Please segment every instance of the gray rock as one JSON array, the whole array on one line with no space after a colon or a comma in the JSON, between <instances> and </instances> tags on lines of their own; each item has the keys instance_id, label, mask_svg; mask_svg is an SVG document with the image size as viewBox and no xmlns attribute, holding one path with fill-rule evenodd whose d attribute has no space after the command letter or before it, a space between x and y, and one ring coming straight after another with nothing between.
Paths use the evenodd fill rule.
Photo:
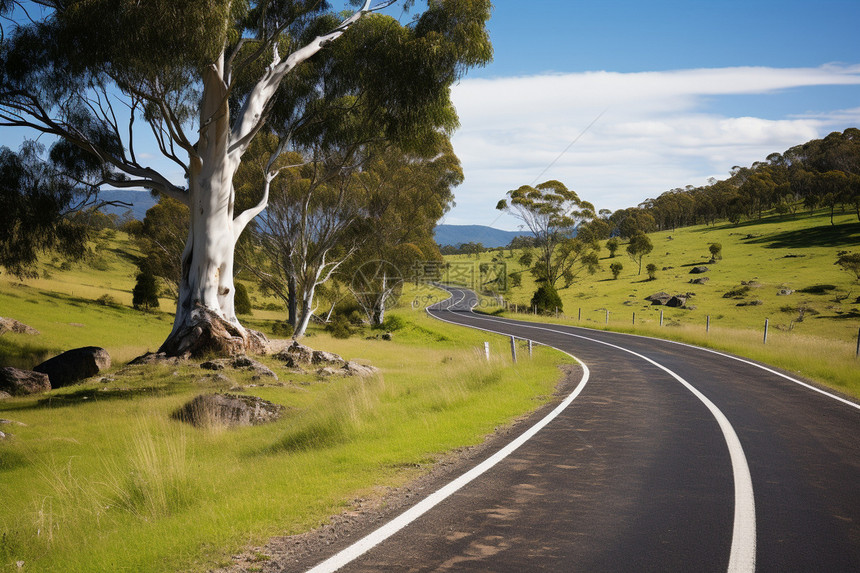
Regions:
<instances>
[{"instance_id":1,"label":"gray rock","mask_svg":"<svg viewBox=\"0 0 860 573\"><path fill-rule=\"evenodd\" d=\"M0 401L5 400L6 400L12 397L8 392L0 390Z\"/></svg>"},{"instance_id":2,"label":"gray rock","mask_svg":"<svg viewBox=\"0 0 860 573\"><path fill-rule=\"evenodd\" d=\"M284 407L267 401L255 396L248 396L229 394L205 394L197 396L174 413L173 418L192 424L196 427L228 427L256 425L274 421L283 415Z\"/></svg>"},{"instance_id":3,"label":"gray rock","mask_svg":"<svg viewBox=\"0 0 860 573\"><path fill-rule=\"evenodd\" d=\"M334 353L318 350L314 350L312 357L312 362L314 365L318 365L322 364L329 365L343 366L347 362L341 357Z\"/></svg>"},{"instance_id":4,"label":"gray rock","mask_svg":"<svg viewBox=\"0 0 860 573\"><path fill-rule=\"evenodd\" d=\"M777 296L786 296L790 295L794 293L794 290L785 288L787 289L781 289L777 292Z\"/></svg>"},{"instance_id":5,"label":"gray rock","mask_svg":"<svg viewBox=\"0 0 860 573\"><path fill-rule=\"evenodd\" d=\"M354 361L348 361L341 370L348 375L354 375L363 377L375 374L378 370L376 367L368 365L363 365Z\"/></svg>"},{"instance_id":6,"label":"gray rock","mask_svg":"<svg viewBox=\"0 0 860 573\"><path fill-rule=\"evenodd\" d=\"M91 346L70 350L52 358L35 367L34 370L48 375L52 388L58 388L70 385L93 376L110 367L111 361L109 354L105 349Z\"/></svg>"},{"instance_id":7,"label":"gray rock","mask_svg":"<svg viewBox=\"0 0 860 573\"><path fill-rule=\"evenodd\" d=\"M19 369L11 367L0 368L0 390L7 393L12 396L21 396L39 393L51 390L52 386L48 375L40 372Z\"/></svg>"},{"instance_id":8,"label":"gray rock","mask_svg":"<svg viewBox=\"0 0 860 573\"><path fill-rule=\"evenodd\" d=\"M0 335L10 332L19 334L34 335L39 335L40 333L38 330L16 320L11 318L0 317Z\"/></svg>"},{"instance_id":9,"label":"gray rock","mask_svg":"<svg viewBox=\"0 0 860 573\"><path fill-rule=\"evenodd\" d=\"M690 274L701 274L709 271L709 267L702 265L698 266L694 266L690 271Z\"/></svg>"},{"instance_id":10,"label":"gray rock","mask_svg":"<svg viewBox=\"0 0 860 573\"><path fill-rule=\"evenodd\" d=\"M710 280L709 277L701 277L699 278L691 279L689 282L692 284L705 284Z\"/></svg>"},{"instance_id":11,"label":"gray rock","mask_svg":"<svg viewBox=\"0 0 860 573\"><path fill-rule=\"evenodd\" d=\"M654 305L665 305L673 296L663 291L655 293L645 298L645 300L650 301Z\"/></svg>"},{"instance_id":12,"label":"gray rock","mask_svg":"<svg viewBox=\"0 0 860 573\"><path fill-rule=\"evenodd\" d=\"M289 347L276 354L275 358L284 362L287 367L294 368L299 368L303 365L310 365L312 360L313 353L312 349L299 343L298 341L294 341Z\"/></svg>"}]
</instances>

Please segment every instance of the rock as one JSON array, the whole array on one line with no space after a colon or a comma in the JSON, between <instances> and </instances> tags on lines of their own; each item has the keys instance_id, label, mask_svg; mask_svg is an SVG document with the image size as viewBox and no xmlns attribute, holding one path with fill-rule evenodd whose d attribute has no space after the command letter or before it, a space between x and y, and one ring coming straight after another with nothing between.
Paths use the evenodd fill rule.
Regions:
<instances>
[{"instance_id":1,"label":"rock","mask_svg":"<svg viewBox=\"0 0 860 573\"><path fill-rule=\"evenodd\" d=\"M294 368L299 368L303 365L310 365L312 360L313 350L310 348L301 344L297 341L294 341L289 347L276 354L275 358L284 362L287 367Z\"/></svg>"},{"instance_id":2,"label":"rock","mask_svg":"<svg viewBox=\"0 0 860 573\"><path fill-rule=\"evenodd\" d=\"M198 304L192 311L188 324L171 334L158 351L167 355L185 358L198 358L208 355L228 356L247 353L264 354L268 348L268 339L264 334L233 324L222 318L212 311Z\"/></svg>"},{"instance_id":3,"label":"rock","mask_svg":"<svg viewBox=\"0 0 860 573\"><path fill-rule=\"evenodd\" d=\"M681 308L685 306L686 302L686 297L681 296L677 295L670 298L665 304L669 307L677 308Z\"/></svg>"},{"instance_id":4,"label":"rock","mask_svg":"<svg viewBox=\"0 0 860 573\"><path fill-rule=\"evenodd\" d=\"M764 304L763 301L756 299L756 300L740 302L735 305L739 307L752 306L760 306Z\"/></svg>"},{"instance_id":5,"label":"rock","mask_svg":"<svg viewBox=\"0 0 860 573\"><path fill-rule=\"evenodd\" d=\"M705 284L710 280L709 277L701 277L699 278L691 279L689 282L692 284Z\"/></svg>"},{"instance_id":6,"label":"rock","mask_svg":"<svg viewBox=\"0 0 860 573\"><path fill-rule=\"evenodd\" d=\"M22 370L11 367L0 368L0 399L7 399L17 396L23 396L45 392L51 390L50 381L46 374L26 370Z\"/></svg>"},{"instance_id":7,"label":"rock","mask_svg":"<svg viewBox=\"0 0 860 573\"><path fill-rule=\"evenodd\" d=\"M697 308L697 306L693 305L686 305L685 308L690 311L698 309Z\"/></svg>"},{"instance_id":8,"label":"rock","mask_svg":"<svg viewBox=\"0 0 860 573\"><path fill-rule=\"evenodd\" d=\"M690 271L690 274L701 274L709 271L709 267L702 265L701 265L693 267Z\"/></svg>"},{"instance_id":9,"label":"rock","mask_svg":"<svg viewBox=\"0 0 860 573\"><path fill-rule=\"evenodd\" d=\"M381 339L387 341L391 341L393 337L391 332L387 332L383 334L382 333Z\"/></svg>"},{"instance_id":10,"label":"rock","mask_svg":"<svg viewBox=\"0 0 860 573\"><path fill-rule=\"evenodd\" d=\"M786 289L788 288L784 289L781 289L777 292L777 296L787 296L792 294L795 292L791 289Z\"/></svg>"},{"instance_id":11,"label":"rock","mask_svg":"<svg viewBox=\"0 0 860 573\"><path fill-rule=\"evenodd\" d=\"M0 440L4 440L8 437L7 436L4 432L0 431Z\"/></svg>"},{"instance_id":12,"label":"rock","mask_svg":"<svg viewBox=\"0 0 860 573\"><path fill-rule=\"evenodd\" d=\"M251 371L257 377L265 376L274 378L276 380L278 379L277 374L265 365L244 355L240 355L230 358L225 358L212 360L201 363L200 367L204 369L220 371L228 367L238 370L242 370Z\"/></svg>"},{"instance_id":13,"label":"rock","mask_svg":"<svg viewBox=\"0 0 860 573\"><path fill-rule=\"evenodd\" d=\"M129 365L140 365L157 364L162 363L175 365L186 361L182 357L170 356L163 352L156 353L148 352L143 355L137 357L129 362Z\"/></svg>"},{"instance_id":14,"label":"rock","mask_svg":"<svg viewBox=\"0 0 860 573\"><path fill-rule=\"evenodd\" d=\"M47 374L39 372L19 369L11 367L0 368L0 390L12 396L21 396L39 393L51 390L51 382Z\"/></svg>"},{"instance_id":15,"label":"rock","mask_svg":"<svg viewBox=\"0 0 860 573\"><path fill-rule=\"evenodd\" d=\"M331 367L322 367L324 368L319 368L316 372L319 376L323 377L327 377L336 375L343 372L339 372Z\"/></svg>"},{"instance_id":16,"label":"rock","mask_svg":"<svg viewBox=\"0 0 860 573\"><path fill-rule=\"evenodd\" d=\"M661 291L662 292L655 293L645 298L645 300L650 301L654 305L664 305L671 299L672 295Z\"/></svg>"},{"instance_id":17,"label":"rock","mask_svg":"<svg viewBox=\"0 0 860 573\"><path fill-rule=\"evenodd\" d=\"M256 425L274 421L283 415L284 407L267 401L255 396L246 396L230 394L205 394L197 396L174 413L173 418L192 424L196 427L228 427Z\"/></svg>"},{"instance_id":18,"label":"rock","mask_svg":"<svg viewBox=\"0 0 860 573\"><path fill-rule=\"evenodd\" d=\"M354 375L363 377L375 374L378 370L377 368L369 365L363 365L354 361L349 361L343 366L342 371L348 375Z\"/></svg>"},{"instance_id":19,"label":"rock","mask_svg":"<svg viewBox=\"0 0 860 573\"><path fill-rule=\"evenodd\" d=\"M77 382L95 375L111 366L111 360L107 351L103 348L90 346L67 351L44 362L34 368L35 371L47 374L53 388L60 388Z\"/></svg>"},{"instance_id":20,"label":"rock","mask_svg":"<svg viewBox=\"0 0 860 573\"><path fill-rule=\"evenodd\" d=\"M23 323L11 318L0 317L0 335L10 332L19 334L34 335L40 335L39 331Z\"/></svg>"},{"instance_id":21,"label":"rock","mask_svg":"<svg viewBox=\"0 0 860 573\"><path fill-rule=\"evenodd\" d=\"M317 365L323 364L341 366L347 363L343 358L336 354L329 352L314 349L312 357L312 364Z\"/></svg>"}]
</instances>

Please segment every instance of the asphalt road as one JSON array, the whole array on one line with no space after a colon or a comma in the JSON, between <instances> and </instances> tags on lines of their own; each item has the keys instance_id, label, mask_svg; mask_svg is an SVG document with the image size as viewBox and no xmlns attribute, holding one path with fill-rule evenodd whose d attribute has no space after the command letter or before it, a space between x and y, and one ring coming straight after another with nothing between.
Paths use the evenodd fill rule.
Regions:
<instances>
[{"instance_id":1,"label":"asphalt road","mask_svg":"<svg viewBox=\"0 0 860 573\"><path fill-rule=\"evenodd\" d=\"M474 293L451 288L452 298L428 310L439 319L546 344L572 354L584 364L580 385L533 436L474 470L475 475L441 493L321 564L315 571L775 571L860 571L860 406L813 389L772 370L703 349L652 339L565 326L536 324L473 314Z\"/></svg>"}]
</instances>

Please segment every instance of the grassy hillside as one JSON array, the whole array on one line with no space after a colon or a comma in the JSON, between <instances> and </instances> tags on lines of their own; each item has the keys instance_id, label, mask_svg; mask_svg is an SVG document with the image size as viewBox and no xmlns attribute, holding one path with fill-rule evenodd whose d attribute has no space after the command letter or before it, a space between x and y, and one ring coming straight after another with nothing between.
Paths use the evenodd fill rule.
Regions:
<instances>
[{"instance_id":1,"label":"grassy hillside","mask_svg":"<svg viewBox=\"0 0 860 573\"><path fill-rule=\"evenodd\" d=\"M511 366L506 340L434 321L409 302L435 296L431 289L411 289L403 295L404 307L393 312L405 326L394 333L394 340L336 339L315 329L304 343L378 366L381 372L372 378L330 378L288 371L276 359L260 358L279 375L279 380L255 380L243 372L212 373L192 364L173 366L125 366L127 359L158 346L171 327L170 313L141 313L130 308L134 249L120 233L97 245L98 258L72 266L49 260L42 266L43 278L21 282L0 275L0 316L10 316L42 330L39 336L7 334L0 337L0 365L30 366L53 352L90 344L106 346L115 360L111 371L84 383L37 396L0 400L1 429L12 437L0 441L0 570L17 571L21 560L25 571L193 571L229 564L229 556L249 544L260 544L270 536L307 531L363 499L371 499L423 472L446 451L479 442L494 429L548 401L560 376L558 364L569 359L545 348L537 349L534 359ZM253 394L287 407L286 417L269 425L231 430L192 428L170 418L171 413L198 393L219 391ZM266 330L280 313L255 311L254 326ZM488 365L483 355L483 340L492 341L492 359Z\"/></svg>"},{"instance_id":2,"label":"grassy hillside","mask_svg":"<svg viewBox=\"0 0 860 573\"><path fill-rule=\"evenodd\" d=\"M853 359L860 323L860 285L855 276L834 264L840 251L860 251L860 225L853 214L837 215L836 225L830 225L829 213L820 212L811 216L775 217L735 225L724 223L712 227L700 226L650 234L654 249L643 261L643 274L627 255L623 243L612 260L605 249L601 252L601 270L592 276L583 273L570 287L558 290L564 305L560 321L683 340L723 348L789 368L860 397L860 362ZM501 258L509 274L523 270L517 254L484 253L479 260L468 256L446 256L447 261L475 265ZM505 299L526 313L535 285L529 273L524 271L522 286L504 293ZM686 308L653 307L645 298L660 291L672 294L689 294ZM709 244L721 243L723 259L710 263ZM616 260L625 266L618 279L614 280L608 266ZM655 280L649 280L644 268L650 262L658 267ZM488 313L497 310L496 303L487 297L482 304ZM768 346L762 349L763 331L766 318L769 323ZM689 274L692 267L705 264L710 270L703 274ZM692 279L707 277L706 284L690 284ZM704 332L710 316L710 333ZM661 309L664 323L660 327Z\"/></svg>"}]
</instances>

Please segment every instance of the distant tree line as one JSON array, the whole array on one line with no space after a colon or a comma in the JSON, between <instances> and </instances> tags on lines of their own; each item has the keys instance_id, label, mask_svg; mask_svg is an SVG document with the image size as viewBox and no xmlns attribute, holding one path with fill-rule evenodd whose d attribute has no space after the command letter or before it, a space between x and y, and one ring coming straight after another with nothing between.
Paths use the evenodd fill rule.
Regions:
<instances>
[{"instance_id":1,"label":"distant tree line","mask_svg":"<svg viewBox=\"0 0 860 573\"><path fill-rule=\"evenodd\" d=\"M860 219L860 129L850 128L791 148L783 153L774 153L748 167L734 166L726 180L711 180L707 185L699 187L690 186L669 190L656 198L648 199L637 206L616 211L609 217L613 235L627 239L639 232L649 232L701 224L714 224L718 221L727 220L733 223L761 218L767 212L793 215L800 209L812 210L824 207L830 211L831 223L837 210L852 211Z\"/></svg>"}]
</instances>

